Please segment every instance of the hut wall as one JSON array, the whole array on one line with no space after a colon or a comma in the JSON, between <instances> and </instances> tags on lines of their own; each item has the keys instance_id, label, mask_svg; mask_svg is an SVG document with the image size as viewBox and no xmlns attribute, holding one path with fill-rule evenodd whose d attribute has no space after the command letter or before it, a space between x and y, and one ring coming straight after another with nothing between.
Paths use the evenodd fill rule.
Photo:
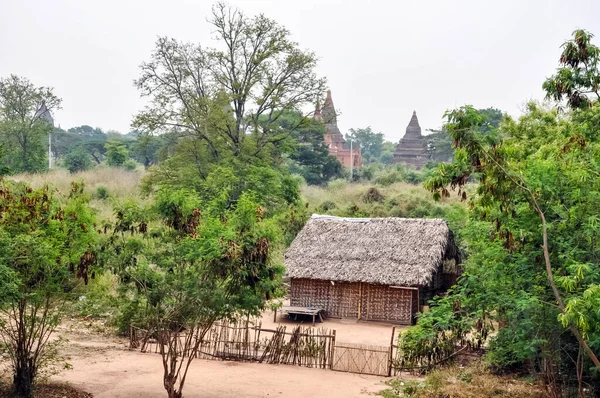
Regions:
<instances>
[{"instance_id":1,"label":"hut wall","mask_svg":"<svg viewBox=\"0 0 600 398\"><path fill-rule=\"evenodd\" d=\"M372 321L382 321L395 322L403 324L408 324L412 323L413 315L418 307L414 305L417 294L417 290L402 288L392 287L384 285L366 284L362 284L361 311L361 319Z\"/></svg>"},{"instance_id":2,"label":"hut wall","mask_svg":"<svg viewBox=\"0 0 600 398\"><path fill-rule=\"evenodd\" d=\"M302 307L314 307L324 309L328 317L339 318L358 318L369 321L383 321L404 324L411 324L415 313L420 310L420 294L419 290L375 284L334 282L333 284L329 281L294 278L290 280L290 305Z\"/></svg>"},{"instance_id":3,"label":"hut wall","mask_svg":"<svg viewBox=\"0 0 600 398\"><path fill-rule=\"evenodd\" d=\"M295 306L323 308L326 312L328 317L341 318L356 318L358 315L358 304L360 296L360 288L359 283L353 283L333 282L320 280L293 278L290 282L290 305Z\"/></svg>"}]
</instances>

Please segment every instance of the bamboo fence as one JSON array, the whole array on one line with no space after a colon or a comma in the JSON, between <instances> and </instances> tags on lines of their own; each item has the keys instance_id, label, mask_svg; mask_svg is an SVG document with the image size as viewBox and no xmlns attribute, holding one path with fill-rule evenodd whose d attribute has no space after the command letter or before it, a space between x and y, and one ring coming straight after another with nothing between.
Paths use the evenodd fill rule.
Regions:
<instances>
[{"instance_id":1,"label":"bamboo fence","mask_svg":"<svg viewBox=\"0 0 600 398\"><path fill-rule=\"evenodd\" d=\"M260 323L256 324L250 321L240 322L217 322L207 332L195 351L186 336L184 331L175 336L174 347L181 356L193 355L201 359L216 359L259 362L263 363L295 365L312 368L330 368L335 344L335 332L324 328L316 328L296 326L289 333L284 326L280 326L275 329L262 328ZM132 326L130 330L130 349L138 349L143 352L160 353L161 340L157 334L151 330L140 329Z\"/></svg>"}]
</instances>

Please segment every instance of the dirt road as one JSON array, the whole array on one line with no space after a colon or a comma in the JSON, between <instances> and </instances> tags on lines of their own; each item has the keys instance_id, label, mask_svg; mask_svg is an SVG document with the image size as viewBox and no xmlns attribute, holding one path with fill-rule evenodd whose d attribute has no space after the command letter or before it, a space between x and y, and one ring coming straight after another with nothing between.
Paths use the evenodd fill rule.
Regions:
<instances>
[{"instance_id":1,"label":"dirt road","mask_svg":"<svg viewBox=\"0 0 600 398\"><path fill-rule=\"evenodd\" d=\"M382 390L385 378L290 366L205 360L195 360L190 368L184 391L187 398L246 397L254 398L263 397L325 397L329 398L342 397L366 397ZM143 353L127 350L125 340L92 335L63 333L70 341L66 351L71 357L72 370L66 371L59 376L54 376L53 380L67 382L90 393L99 398L123 398L127 397L164 398L166 394L162 385L162 366L159 354Z\"/></svg>"}]
</instances>

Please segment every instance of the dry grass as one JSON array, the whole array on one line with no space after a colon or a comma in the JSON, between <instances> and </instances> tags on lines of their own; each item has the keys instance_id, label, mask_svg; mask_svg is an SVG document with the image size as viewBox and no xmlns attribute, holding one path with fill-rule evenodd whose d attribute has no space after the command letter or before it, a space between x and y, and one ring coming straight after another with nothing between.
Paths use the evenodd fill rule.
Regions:
<instances>
[{"instance_id":1,"label":"dry grass","mask_svg":"<svg viewBox=\"0 0 600 398\"><path fill-rule=\"evenodd\" d=\"M348 209L355 208L360 212L359 216L382 217L441 217L445 211L452 207L464 207L465 202L461 202L459 196L451 194L451 198L445 198L439 202L434 201L431 192L424 189L422 185L414 185L402 182L398 182L387 186L360 183L356 184L336 184L328 188L309 186L302 186L302 195L309 205L309 210L314 213L323 213L340 216L351 216ZM365 195L370 188L374 188L383 195L383 201L370 203L365 202ZM328 211L323 211L323 205L333 201L335 208Z\"/></svg>"},{"instance_id":2,"label":"dry grass","mask_svg":"<svg viewBox=\"0 0 600 398\"><path fill-rule=\"evenodd\" d=\"M116 197L138 196L140 192L139 188L141 179L144 175L144 171L128 171L120 168L102 167L98 167L91 170L72 174L64 169L55 169L47 173L33 174L21 174L9 177L14 180L27 182L34 187L38 188L44 185L50 185L54 187L63 194L69 191L71 181L76 181L80 180L84 182L86 187L86 192L95 193L98 186L104 186Z\"/></svg>"},{"instance_id":3,"label":"dry grass","mask_svg":"<svg viewBox=\"0 0 600 398\"><path fill-rule=\"evenodd\" d=\"M85 185L85 192L90 194L92 198L90 205L97 213L98 219L103 220L113 218L113 208L111 199L121 200L127 198L136 198L136 200L142 200L140 196L140 188L141 180L145 174L143 170L129 171L124 169L99 166L91 170L77 173L72 175L65 169L55 169L47 173L33 174L21 174L9 177L13 180L26 182L35 188L39 188L45 185L49 185L57 190L60 196L64 198L69 194L71 181L83 181ZM99 187L105 187L109 194L109 199L102 199L95 197Z\"/></svg>"},{"instance_id":4,"label":"dry grass","mask_svg":"<svg viewBox=\"0 0 600 398\"><path fill-rule=\"evenodd\" d=\"M453 367L437 370L428 375L426 379L421 381L396 379L388 383L391 388L383 391L379 394L387 398L405 397L422 398L438 398L442 397L461 398L486 398L490 397L507 398L540 398L548 396L546 391L539 385L509 376L496 376L486 371L482 365L475 364L468 368Z\"/></svg>"}]
</instances>

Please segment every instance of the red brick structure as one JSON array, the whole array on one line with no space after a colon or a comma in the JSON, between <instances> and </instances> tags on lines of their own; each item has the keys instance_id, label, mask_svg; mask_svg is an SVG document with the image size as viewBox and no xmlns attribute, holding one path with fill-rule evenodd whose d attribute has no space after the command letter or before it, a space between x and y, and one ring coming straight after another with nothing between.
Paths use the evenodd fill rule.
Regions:
<instances>
[{"instance_id":1,"label":"red brick structure","mask_svg":"<svg viewBox=\"0 0 600 398\"><path fill-rule=\"evenodd\" d=\"M357 144L351 148L351 144L346 142L337 125L337 117L330 90L328 90L326 100L321 110L318 103L315 111L314 118L325 123L326 131L324 139L329 149L329 154L336 157L343 166L348 168L353 167L361 167L362 163L362 157L360 149Z\"/></svg>"}]
</instances>

